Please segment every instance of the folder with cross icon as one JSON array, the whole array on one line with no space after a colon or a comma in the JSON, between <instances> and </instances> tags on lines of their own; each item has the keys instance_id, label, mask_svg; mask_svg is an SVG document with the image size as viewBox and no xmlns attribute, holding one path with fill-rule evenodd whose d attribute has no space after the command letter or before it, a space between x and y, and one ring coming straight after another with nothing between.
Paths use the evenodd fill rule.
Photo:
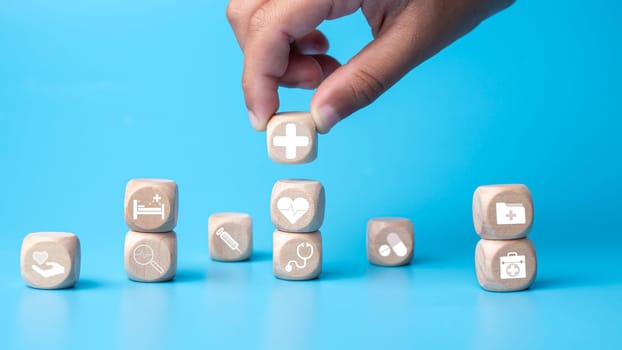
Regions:
<instances>
[{"instance_id":1,"label":"folder with cross icon","mask_svg":"<svg viewBox=\"0 0 622 350\"><path fill-rule=\"evenodd\" d=\"M498 202L496 205L496 217L498 225L507 225L526 224L526 217L525 208L522 203L511 203Z\"/></svg>"}]
</instances>

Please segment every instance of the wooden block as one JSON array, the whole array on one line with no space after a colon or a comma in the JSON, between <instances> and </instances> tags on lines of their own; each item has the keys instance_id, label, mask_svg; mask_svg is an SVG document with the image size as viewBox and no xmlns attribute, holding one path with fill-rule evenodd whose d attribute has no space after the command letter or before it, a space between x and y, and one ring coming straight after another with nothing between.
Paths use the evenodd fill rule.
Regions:
<instances>
[{"instance_id":1,"label":"wooden block","mask_svg":"<svg viewBox=\"0 0 622 350\"><path fill-rule=\"evenodd\" d=\"M60 289L72 287L76 284L79 278L81 257L80 250L80 242L77 236L72 233L58 232L38 232L29 234L24 238L21 249L21 273L24 280L28 286L41 289Z\"/></svg>"},{"instance_id":2,"label":"wooden block","mask_svg":"<svg viewBox=\"0 0 622 350\"><path fill-rule=\"evenodd\" d=\"M131 179L126 186L125 199L125 217L126 223L132 231L143 232L171 232L175 227L177 222L178 202L178 190L177 185L173 180L159 179Z\"/></svg>"},{"instance_id":3,"label":"wooden block","mask_svg":"<svg viewBox=\"0 0 622 350\"><path fill-rule=\"evenodd\" d=\"M176 276L177 262L177 238L175 232L157 233L146 233L130 231L126 234L125 242L124 259L125 271L130 279L141 282L159 282L172 280Z\"/></svg>"},{"instance_id":4,"label":"wooden block","mask_svg":"<svg viewBox=\"0 0 622 350\"><path fill-rule=\"evenodd\" d=\"M367 253L368 259L372 264L384 266L398 266L410 263L414 255L414 248L415 244L413 223L408 219L404 218L373 218L368 221L367 230Z\"/></svg>"},{"instance_id":5,"label":"wooden block","mask_svg":"<svg viewBox=\"0 0 622 350\"><path fill-rule=\"evenodd\" d=\"M514 185L497 185L481 186L477 188L473 196L473 220L476 232L484 239L517 239L526 237L531 229L534 217L534 211L532 197L528 188L524 185L520 184Z\"/></svg>"},{"instance_id":6,"label":"wooden block","mask_svg":"<svg viewBox=\"0 0 622 350\"><path fill-rule=\"evenodd\" d=\"M537 262L535 249L532 242L527 238L515 240L489 240L483 239L478 242L475 255L476 271L478 282L485 290L505 292L523 290L529 288L535 280L537 268Z\"/></svg>"},{"instance_id":7,"label":"wooden block","mask_svg":"<svg viewBox=\"0 0 622 350\"><path fill-rule=\"evenodd\" d=\"M239 261L248 259L252 253L252 220L249 214L241 213L218 213L210 216L208 220L208 234L209 250L211 258L215 260L226 261Z\"/></svg>"},{"instance_id":8,"label":"wooden block","mask_svg":"<svg viewBox=\"0 0 622 350\"><path fill-rule=\"evenodd\" d=\"M275 230L273 234L273 268L275 276L280 279L289 280L308 280L317 278L320 274L322 269L322 242L321 233L318 231L310 233L292 233Z\"/></svg>"},{"instance_id":9,"label":"wooden block","mask_svg":"<svg viewBox=\"0 0 622 350\"><path fill-rule=\"evenodd\" d=\"M293 179L289 180L278 180L273 187L271 198L271 217L273 225L279 230L289 232L315 232L321 227L324 218L325 200L325 193L323 185L319 181L311 180L306 180Z\"/></svg>"},{"instance_id":10,"label":"wooden block","mask_svg":"<svg viewBox=\"0 0 622 350\"><path fill-rule=\"evenodd\" d=\"M311 162L317 157L317 133L314 122L310 114L306 112L290 112L277 114L270 119L267 125L267 148L270 159L277 163L290 164L298 164Z\"/></svg>"}]
</instances>

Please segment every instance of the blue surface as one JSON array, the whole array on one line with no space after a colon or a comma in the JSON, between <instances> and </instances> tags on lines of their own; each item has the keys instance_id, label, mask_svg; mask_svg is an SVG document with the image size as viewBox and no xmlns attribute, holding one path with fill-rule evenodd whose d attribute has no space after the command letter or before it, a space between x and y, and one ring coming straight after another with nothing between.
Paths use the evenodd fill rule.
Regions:
<instances>
[{"instance_id":1,"label":"blue surface","mask_svg":"<svg viewBox=\"0 0 622 350\"><path fill-rule=\"evenodd\" d=\"M0 202L0 349L170 348L379 348L388 349L445 347L489 349L576 348L622 349L622 297L620 199L622 49L620 43L622 6L613 1L520 1L411 73L382 98L320 138L319 158L311 164L297 167L273 164L266 155L264 134L250 130L240 86L242 56L224 16L225 1L45 1L5 0L0 7ZM474 274L473 253L477 239L470 217L472 191L480 184L522 182L533 190L537 218L531 235L539 257L538 279L530 291L509 294L489 293L479 288ZM179 222L179 273L174 283L144 284L130 282L124 274L122 256L125 228L122 205L124 185L132 177L168 177L178 181L181 196ZM328 198L324 234L324 271L319 281L284 282L272 277L269 193L275 180L290 177L316 178L324 183ZM25 233L41 230L68 230L80 235L83 251L82 279L75 290L43 291L26 288L19 274L19 248ZM417 244L414 264L401 268L370 267L365 256L365 225L370 216L407 216L415 222ZM215 211L247 211L254 217L255 251L251 262L227 264L209 261L207 246L207 217ZM371 38L361 14L322 25L332 43L331 53L344 61ZM282 110L307 110L311 92L283 89ZM159 151L139 155L134 149L147 145Z\"/></svg>"}]
</instances>

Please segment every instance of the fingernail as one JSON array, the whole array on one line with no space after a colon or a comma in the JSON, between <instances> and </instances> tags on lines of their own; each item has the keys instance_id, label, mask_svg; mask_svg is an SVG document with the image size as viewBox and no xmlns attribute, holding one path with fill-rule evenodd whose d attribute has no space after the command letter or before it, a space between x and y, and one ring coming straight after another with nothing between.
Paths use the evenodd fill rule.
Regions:
<instances>
[{"instance_id":1,"label":"fingernail","mask_svg":"<svg viewBox=\"0 0 622 350\"><path fill-rule=\"evenodd\" d=\"M259 131L263 130L262 129L261 123L253 111L249 110L248 111L249 119L252 127L256 130Z\"/></svg>"},{"instance_id":2,"label":"fingernail","mask_svg":"<svg viewBox=\"0 0 622 350\"><path fill-rule=\"evenodd\" d=\"M295 86L296 88L307 89L312 89L317 87L318 86L318 82L313 80L309 80L305 81L297 82Z\"/></svg>"},{"instance_id":3,"label":"fingernail","mask_svg":"<svg viewBox=\"0 0 622 350\"><path fill-rule=\"evenodd\" d=\"M317 108L315 112L312 111L312 117L315 123L317 131L323 134L326 133L341 119L334 109L330 106L322 106Z\"/></svg>"},{"instance_id":4,"label":"fingernail","mask_svg":"<svg viewBox=\"0 0 622 350\"><path fill-rule=\"evenodd\" d=\"M326 53L326 50L322 47L314 44L310 44L308 45L303 47L299 47L299 49L303 55L318 55Z\"/></svg>"}]
</instances>

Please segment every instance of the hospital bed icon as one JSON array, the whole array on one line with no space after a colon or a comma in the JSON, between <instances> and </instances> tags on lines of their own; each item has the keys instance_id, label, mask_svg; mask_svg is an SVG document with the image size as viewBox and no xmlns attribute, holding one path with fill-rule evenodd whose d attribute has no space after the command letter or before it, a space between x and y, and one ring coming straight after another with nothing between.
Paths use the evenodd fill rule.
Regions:
<instances>
[{"instance_id":1,"label":"hospital bed icon","mask_svg":"<svg viewBox=\"0 0 622 350\"><path fill-rule=\"evenodd\" d=\"M139 205L137 200L133 200L133 218L134 220L138 219L138 216L161 216L162 220L166 219L165 218L165 205L163 202L160 207L147 207L144 205Z\"/></svg>"}]
</instances>

